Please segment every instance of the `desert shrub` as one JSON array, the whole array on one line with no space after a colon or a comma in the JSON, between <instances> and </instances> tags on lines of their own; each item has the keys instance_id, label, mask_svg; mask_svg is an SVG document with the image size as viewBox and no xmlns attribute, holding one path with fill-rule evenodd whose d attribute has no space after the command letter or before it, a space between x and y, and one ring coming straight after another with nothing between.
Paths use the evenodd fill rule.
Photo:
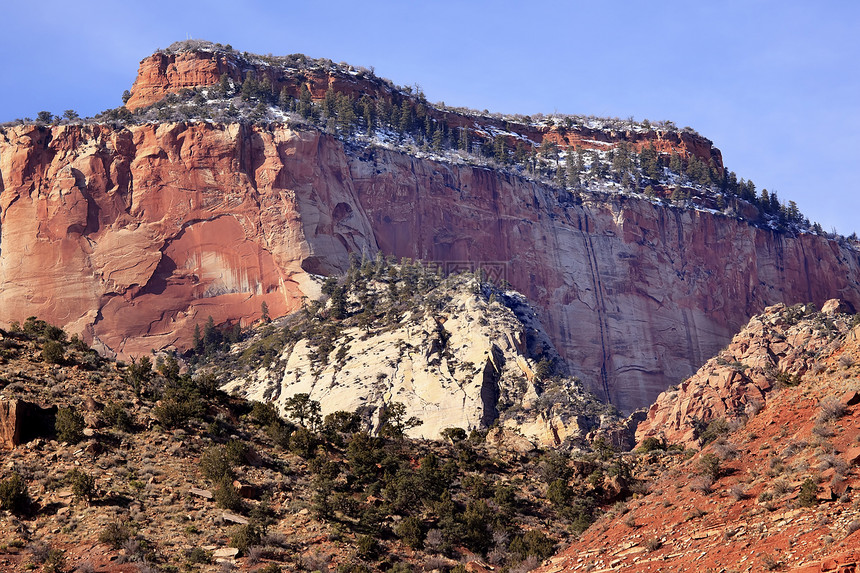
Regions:
<instances>
[{"instance_id":1,"label":"desert shrub","mask_svg":"<svg viewBox=\"0 0 860 573\"><path fill-rule=\"evenodd\" d=\"M47 557L42 566L42 573L63 573L67 570L66 565L65 553L63 550L56 548L51 548L48 553Z\"/></svg>"},{"instance_id":2,"label":"desert shrub","mask_svg":"<svg viewBox=\"0 0 860 573\"><path fill-rule=\"evenodd\" d=\"M690 489L704 495L710 495L713 491L714 479L709 475L704 473L690 483Z\"/></svg>"},{"instance_id":3,"label":"desert shrub","mask_svg":"<svg viewBox=\"0 0 860 573\"><path fill-rule=\"evenodd\" d=\"M820 411L817 419L819 423L824 424L838 419L845 415L846 411L846 407L841 402L838 398L830 396L820 401Z\"/></svg>"},{"instance_id":4,"label":"desert shrub","mask_svg":"<svg viewBox=\"0 0 860 573\"><path fill-rule=\"evenodd\" d=\"M638 448L640 452L645 453L653 451L665 451L667 447L665 439L659 439L655 437L647 437Z\"/></svg>"},{"instance_id":5,"label":"desert shrub","mask_svg":"<svg viewBox=\"0 0 860 573\"><path fill-rule=\"evenodd\" d=\"M13 513L18 514L25 512L29 505L30 500L25 480L17 473L13 473L10 477L0 482L0 509L7 510Z\"/></svg>"},{"instance_id":6,"label":"desert shrub","mask_svg":"<svg viewBox=\"0 0 860 573\"><path fill-rule=\"evenodd\" d=\"M132 537L132 532L128 526L119 522L111 522L101 531L98 537L99 541L109 545L114 549L120 549L125 542Z\"/></svg>"},{"instance_id":7,"label":"desert shrub","mask_svg":"<svg viewBox=\"0 0 860 573\"><path fill-rule=\"evenodd\" d=\"M706 453L699 458L698 465L701 475L709 477L713 480L718 480L722 473L721 460L717 455L710 453Z\"/></svg>"},{"instance_id":8,"label":"desert shrub","mask_svg":"<svg viewBox=\"0 0 860 573\"><path fill-rule=\"evenodd\" d=\"M727 441L723 438L719 438L714 443L712 450L721 460L731 460L736 458L738 453L735 445Z\"/></svg>"},{"instance_id":9,"label":"desert shrub","mask_svg":"<svg viewBox=\"0 0 860 573\"><path fill-rule=\"evenodd\" d=\"M55 340L48 340L43 345L41 354L43 361L49 364L63 364L65 360L65 350L63 344Z\"/></svg>"},{"instance_id":10,"label":"desert shrub","mask_svg":"<svg viewBox=\"0 0 860 573\"><path fill-rule=\"evenodd\" d=\"M729 495L736 501L744 500L747 496L745 488L742 484L734 484L729 490Z\"/></svg>"},{"instance_id":11,"label":"desert shrub","mask_svg":"<svg viewBox=\"0 0 860 573\"><path fill-rule=\"evenodd\" d=\"M234 485L231 477L224 475L217 483L214 493L214 499L218 507L235 511L241 509L242 505L242 500L237 489Z\"/></svg>"},{"instance_id":12,"label":"desert shrub","mask_svg":"<svg viewBox=\"0 0 860 573\"><path fill-rule=\"evenodd\" d=\"M84 437L83 432L85 425L85 420L83 416L70 407L68 408L60 408L57 414L55 424L55 428L59 440L72 444L78 443Z\"/></svg>"},{"instance_id":13,"label":"desert shrub","mask_svg":"<svg viewBox=\"0 0 860 573\"><path fill-rule=\"evenodd\" d=\"M190 564L209 564L212 560L212 554L201 547L196 547L186 551L186 561Z\"/></svg>"},{"instance_id":14,"label":"desert shrub","mask_svg":"<svg viewBox=\"0 0 860 573\"><path fill-rule=\"evenodd\" d=\"M262 427L271 426L269 425L282 423L282 420L275 405L271 403L266 403L255 401L252 404L252 409L250 413L251 419L257 424Z\"/></svg>"},{"instance_id":15,"label":"desert shrub","mask_svg":"<svg viewBox=\"0 0 860 573\"><path fill-rule=\"evenodd\" d=\"M408 517L399 523L395 530L395 534L410 547L417 550L422 548L424 535L421 522L420 520L414 517Z\"/></svg>"},{"instance_id":16,"label":"desert shrub","mask_svg":"<svg viewBox=\"0 0 860 573\"><path fill-rule=\"evenodd\" d=\"M530 556L534 556L541 560L548 558L552 555L555 545L552 539L548 537L543 533L537 530L530 530L521 535L516 536L511 542L509 548L510 552L518 555L521 559L525 559Z\"/></svg>"},{"instance_id":17,"label":"desert shrub","mask_svg":"<svg viewBox=\"0 0 860 573\"><path fill-rule=\"evenodd\" d=\"M66 481L71 485L73 494L76 499L82 499L88 502L92 499L96 491L95 482L95 478L88 474L75 468L67 474Z\"/></svg>"},{"instance_id":18,"label":"desert shrub","mask_svg":"<svg viewBox=\"0 0 860 573\"><path fill-rule=\"evenodd\" d=\"M250 523L236 527L230 539L230 546L238 549L244 555L251 547L260 543L261 537L261 533L259 529L255 524Z\"/></svg>"},{"instance_id":19,"label":"desert shrub","mask_svg":"<svg viewBox=\"0 0 860 573\"><path fill-rule=\"evenodd\" d=\"M239 440L230 440L224 447L224 454L228 462L234 466L245 465L247 461L247 457L250 452L250 447L245 443Z\"/></svg>"},{"instance_id":20,"label":"desert shrub","mask_svg":"<svg viewBox=\"0 0 860 573\"><path fill-rule=\"evenodd\" d=\"M784 479L778 479L773 482L773 487L772 487L774 495L781 496L791 491L791 487L789 483Z\"/></svg>"},{"instance_id":21,"label":"desert shrub","mask_svg":"<svg viewBox=\"0 0 860 573\"><path fill-rule=\"evenodd\" d=\"M205 478L214 483L219 482L222 478L228 477L232 483L234 476L233 469L233 465L227 455L224 447L220 446L213 446L206 450L201 457L199 465L201 472Z\"/></svg>"},{"instance_id":22,"label":"desert shrub","mask_svg":"<svg viewBox=\"0 0 860 573\"><path fill-rule=\"evenodd\" d=\"M803 507L812 507L816 505L818 501L816 496L818 488L817 483L811 478L807 478L801 485L799 494L798 495L798 503Z\"/></svg>"},{"instance_id":23,"label":"desert shrub","mask_svg":"<svg viewBox=\"0 0 860 573\"><path fill-rule=\"evenodd\" d=\"M200 415L202 409L197 400L190 396L172 396L161 401L161 404L152 409L152 413L161 425L167 428L175 428L183 426L192 418Z\"/></svg>"},{"instance_id":24,"label":"desert shrub","mask_svg":"<svg viewBox=\"0 0 860 573\"><path fill-rule=\"evenodd\" d=\"M131 416L123 405L117 402L109 402L102 411L102 418L105 423L118 430L125 431L132 431L134 422Z\"/></svg>"},{"instance_id":25,"label":"desert shrub","mask_svg":"<svg viewBox=\"0 0 860 573\"><path fill-rule=\"evenodd\" d=\"M646 540L644 545L647 551L652 552L659 550L662 546L662 543L660 539L656 537L654 537Z\"/></svg>"},{"instance_id":26,"label":"desert shrub","mask_svg":"<svg viewBox=\"0 0 860 573\"><path fill-rule=\"evenodd\" d=\"M727 421L723 418L717 418L708 423L704 430L699 433L699 438L703 446L706 445L720 437L730 433L731 428Z\"/></svg>"}]
</instances>

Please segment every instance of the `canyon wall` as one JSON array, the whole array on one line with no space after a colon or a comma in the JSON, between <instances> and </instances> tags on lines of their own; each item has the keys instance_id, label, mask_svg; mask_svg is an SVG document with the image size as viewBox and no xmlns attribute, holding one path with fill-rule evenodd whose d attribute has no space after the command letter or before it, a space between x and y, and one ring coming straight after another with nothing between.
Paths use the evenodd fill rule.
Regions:
<instances>
[{"instance_id":1,"label":"canyon wall","mask_svg":"<svg viewBox=\"0 0 860 573\"><path fill-rule=\"evenodd\" d=\"M259 318L263 300L275 316L300 307L302 296L318 294L310 275L344 271L350 252L418 258L452 268L482 266L493 276L504 278L541 308L541 320L558 348L587 386L625 411L650 404L660 391L688 376L729 341L750 316L775 303L816 302L838 297L860 305L859 254L817 235L780 235L725 216L661 206L644 200L616 197L573 202L557 191L519 177L479 167L441 163L379 148L348 153L337 139L312 131L295 131L282 127L180 123L112 129L104 126L19 127L0 130L0 314L7 322L35 315L82 335L104 350L128 356L163 347L188 345L195 327L211 315L217 323L248 323Z\"/></svg>"}]
</instances>

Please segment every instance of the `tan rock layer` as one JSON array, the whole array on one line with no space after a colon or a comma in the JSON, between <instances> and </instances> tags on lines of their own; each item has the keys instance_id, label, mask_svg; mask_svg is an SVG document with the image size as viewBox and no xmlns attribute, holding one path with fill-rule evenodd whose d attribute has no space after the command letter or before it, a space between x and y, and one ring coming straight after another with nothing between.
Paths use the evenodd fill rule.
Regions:
<instances>
[{"instance_id":1,"label":"tan rock layer","mask_svg":"<svg viewBox=\"0 0 860 573\"><path fill-rule=\"evenodd\" d=\"M588 386L626 411L649 404L669 384L687 377L730 340L751 315L776 302L823 301L838 296L860 306L859 254L823 237L779 235L727 217L663 207L643 200L616 197L576 204L560 201L555 191L511 175L473 166L453 166L378 148L350 156L337 140L312 131L296 132L285 128L182 123L113 129L104 126L18 127L0 131L0 312L6 322L36 315L84 336L106 350L131 355L189 342L194 328L211 314L216 322L246 324L258 318L263 300L274 317L299 307L302 295L316 295L307 274L344 271L349 252L384 253L438 262L450 270L481 265L492 275L506 280L540 306L542 321L557 346Z\"/></svg>"}]
</instances>

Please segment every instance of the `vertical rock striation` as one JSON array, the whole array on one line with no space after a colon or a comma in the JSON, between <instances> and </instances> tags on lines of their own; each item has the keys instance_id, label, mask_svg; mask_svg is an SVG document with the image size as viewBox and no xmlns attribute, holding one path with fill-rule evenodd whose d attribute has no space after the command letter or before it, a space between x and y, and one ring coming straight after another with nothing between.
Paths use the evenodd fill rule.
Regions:
<instances>
[{"instance_id":1,"label":"vertical rock striation","mask_svg":"<svg viewBox=\"0 0 860 573\"><path fill-rule=\"evenodd\" d=\"M688 376L729 341L750 316L773 303L822 302L836 296L860 306L859 253L817 235L784 236L725 216L661 206L644 200L620 197L589 198L582 204L566 201L557 191L510 174L472 166L441 163L379 148L349 153L338 140L317 132L240 124L175 123L114 129L98 125L0 129L0 316L9 322L35 315L83 335L106 351L129 355L189 342L195 325L212 316L217 323L247 323L258 318L263 300L275 316L300 307L302 296L318 294L309 274L332 274L346 269L349 252L413 257L457 267L481 265L507 280L541 308L541 319L558 349L590 388L625 411L646 405L670 384Z\"/></svg>"}]
</instances>

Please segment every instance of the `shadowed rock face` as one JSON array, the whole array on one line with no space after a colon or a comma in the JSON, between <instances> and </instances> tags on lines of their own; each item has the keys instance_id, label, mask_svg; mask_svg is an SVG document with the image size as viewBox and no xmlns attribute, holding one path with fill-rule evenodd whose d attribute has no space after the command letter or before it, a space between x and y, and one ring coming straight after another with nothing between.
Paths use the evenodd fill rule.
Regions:
<instances>
[{"instance_id":1,"label":"shadowed rock face","mask_svg":"<svg viewBox=\"0 0 860 573\"><path fill-rule=\"evenodd\" d=\"M19 127L0 130L0 315L11 322L34 314L91 340L102 349L130 356L160 347L188 345L195 327L211 315L217 323L247 323L259 317L263 300L274 317L301 306L301 296L318 294L308 275L344 271L350 252L385 253L458 266L484 265L489 272L502 276L539 306L543 323L557 347L588 386L626 411L650 403L662 389L688 376L730 340L751 315L776 302L824 301L837 296L859 305L858 254L817 236L784 237L720 215L667 208L634 198L563 204L552 189L489 169L443 164L383 149L348 155L340 142L318 133L239 125L220 126L199 123L136 126L115 131L104 126Z\"/></svg>"}]
</instances>

